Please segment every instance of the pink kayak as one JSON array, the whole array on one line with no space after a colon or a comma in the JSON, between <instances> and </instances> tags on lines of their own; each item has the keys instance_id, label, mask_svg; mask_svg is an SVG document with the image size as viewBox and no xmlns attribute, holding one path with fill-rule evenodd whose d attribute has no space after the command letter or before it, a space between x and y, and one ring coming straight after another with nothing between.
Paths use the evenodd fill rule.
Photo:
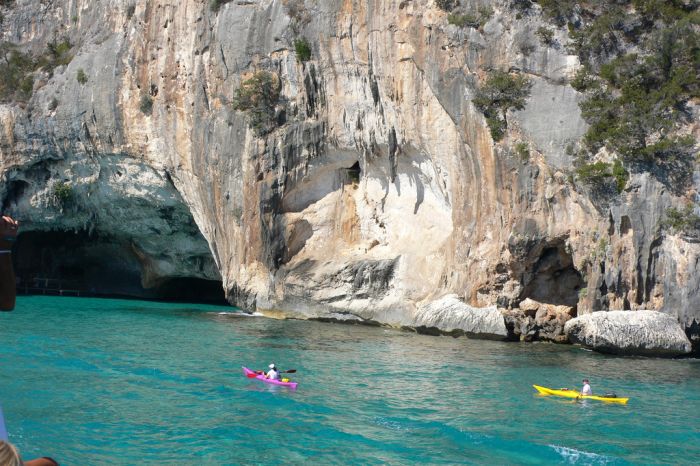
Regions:
<instances>
[{"instance_id":1,"label":"pink kayak","mask_svg":"<svg viewBox=\"0 0 700 466\"><path fill-rule=\"evenodd\" d=\"M247 377L250 374L255 374L257 375L249 378L254 378L262 381L269 384L284 386L288 387L295 390L297 386L297 382L285 382L278 380L268 379L267 380L263 374L257 374L256 372L245 367L242 367L244 373Z\"/></svg>"}]
</instances>

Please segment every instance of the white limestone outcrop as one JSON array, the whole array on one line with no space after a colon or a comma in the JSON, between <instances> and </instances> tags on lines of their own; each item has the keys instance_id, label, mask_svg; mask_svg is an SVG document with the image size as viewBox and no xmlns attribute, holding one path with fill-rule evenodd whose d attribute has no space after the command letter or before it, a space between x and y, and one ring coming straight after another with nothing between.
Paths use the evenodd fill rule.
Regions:
<instances>
[{"instance_id":1,"label":"white limestone outcrop","mask_svg":"<svg viewBox=\"0 0 700 466\"><path fill-rule=\"evenodd\" d=\"M565 332L572 342L581 344L597 351L616 354L654 356L676 356L686 354L691 351L691 344L682 328L675 317L663 313L647 310L637 311L601 311L575 318L567 322L565 326Z\"/></svg>"},{"instance_id":2,"label":"white limestone outcrop","mask_svg":"<svg viewBox=\"0 0 700 466\"><path fill-rule=\"evenodd\" d=\"M449 295L420 307L411 322L411 326L421 331L426 332L433 330L440 332L456 334L463 334L473 337L493 339L505 339L508 335L502 314L495 306L480 308L470 306L462 301L455 295Z\"/></svg>"}]
</instances>

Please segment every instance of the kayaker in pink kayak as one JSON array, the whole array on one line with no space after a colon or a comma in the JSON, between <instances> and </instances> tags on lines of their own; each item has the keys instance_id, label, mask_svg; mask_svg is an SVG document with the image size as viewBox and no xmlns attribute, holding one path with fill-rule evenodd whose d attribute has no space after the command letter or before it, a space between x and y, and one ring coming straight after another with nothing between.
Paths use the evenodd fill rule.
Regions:
<instances>
[{"instance_id":1,"label":"kayaker in pink kayak","mask_svg":"<svg viewBox=\"0 0 700 466\"><path fill-rule=\"evenodd\" d=\"M268 366L270 370L265 374L265 379L279 380L281 379L279 370L276 367L274 363L272 363Z\"/></svg>"}]
</instances>

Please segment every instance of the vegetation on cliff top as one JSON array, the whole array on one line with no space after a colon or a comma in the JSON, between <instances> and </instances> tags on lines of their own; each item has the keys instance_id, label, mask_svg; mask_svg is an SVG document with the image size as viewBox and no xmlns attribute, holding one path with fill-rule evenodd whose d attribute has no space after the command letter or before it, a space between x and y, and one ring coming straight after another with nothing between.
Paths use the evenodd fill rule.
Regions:
<instances>
[{"instance_id":1,"label":"vegetation on cliff top","mask_svg":"<svg viewBox=\"0 0 700 466\"><path fill-rule=\"evenodd\" d=\"M594 0L583 2L571 1L538 0L544 14L556 24L568 27L572 50L580 57L582 67L570 85L587 95L581 104L582 115L589 125L580 154L582 165L578 171L586 181L595 183L604 173L613 174L608 170L601 170L594 157L604 147L608 153L615 154L631 169L649 172L674 189L679 191L688 183L697 151L697 141L685 131L693 116L688 103L700 97L700 14L697 0L617 0L613 2ZM624 177L617 177L619 186Z\"/></svg>"}]
</instances>

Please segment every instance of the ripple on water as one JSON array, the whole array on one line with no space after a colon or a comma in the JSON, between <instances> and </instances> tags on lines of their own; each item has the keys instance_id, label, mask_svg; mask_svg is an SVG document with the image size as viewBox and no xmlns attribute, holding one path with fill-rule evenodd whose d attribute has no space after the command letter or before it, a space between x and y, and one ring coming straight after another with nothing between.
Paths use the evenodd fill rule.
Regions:
<instances>
[{"instance_id":1,"label":"ripple on water","mask_svg":"<svg viewBox=\"0 0 700 466\"><path fill-rule=\"evenodd\" d=\"M131 301L33 297L20 297L16 312L0 315L0 396L11 437L28 457L49 453L65 464L279 464L537 464L691 464L700 454L700 429L696 417L700 409L700 365L697 360L665 360L611 357L550 344L515 344L419 335L380 328L268 319L232 313L229 308ZM577 388L583 375L591 379L595 391L613 390L632 398L627 406L584 403L537 395L530 385ZM284 369L296 369L297 392L244 378L240 366L260 368L273 361Z\"/></svg>"}]
</instances>

